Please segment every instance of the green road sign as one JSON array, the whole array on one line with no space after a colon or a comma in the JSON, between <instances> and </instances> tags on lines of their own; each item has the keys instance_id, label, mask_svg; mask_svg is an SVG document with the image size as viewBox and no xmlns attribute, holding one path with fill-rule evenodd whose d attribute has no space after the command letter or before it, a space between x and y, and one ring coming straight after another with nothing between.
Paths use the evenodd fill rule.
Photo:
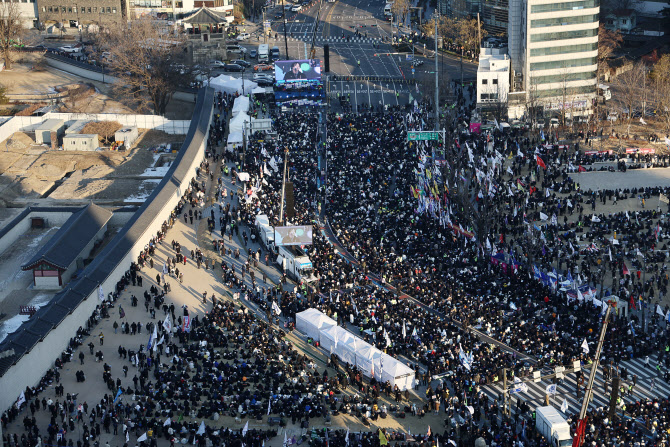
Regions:
<instances>
[{"instance_id":1,"label":"green road sign","mask_svg":"<svg viewBox=\"0 0 670 447\"><path fill-rule=\"evenodd\" d=\"M409 131L407 134L408 141L439 141L439 132L433 131Z\"/></svg>"}]
</instances>

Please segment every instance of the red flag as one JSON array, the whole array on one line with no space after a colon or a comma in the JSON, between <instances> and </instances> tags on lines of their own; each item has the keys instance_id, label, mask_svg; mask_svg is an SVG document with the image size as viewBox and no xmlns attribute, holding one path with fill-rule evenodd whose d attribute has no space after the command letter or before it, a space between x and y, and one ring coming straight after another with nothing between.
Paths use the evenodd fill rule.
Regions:
<instances>
[{"instance_id":1,"label":"red flag","mask_svg":"<svg viewBox=\"0 0 670 447\"><path fill-rule=\"evenodd\" d=\"M458 140L456 138L455 142L458 148L461 149L461 147Z\"/></svg>"},{"instance_id":2,"label":"red flag","mask_svg":"<svg viewBox=\"0 0 670 447\"><path fill-rule=\"evenodd\" d=\"M580 165L578 169L578 172L584 172L587 170L584 167Z\"/></svg>"},{"instance_id":3,"label":"red flag","mask_svg":"<svg viewBox=\"0 0 670 447\"><path fill-rule=\"evenodd\" d=\"M630 300L630 305L633 310L636 310L636 303L634 298L633 295L631 295Z\"/></svg>"},{"instance_id":4,"label":"red flag","mask_svg":"<svg viewBox=\"0 0 670 447\"><path fill-rule=\"evenodd\" d=\"M627 275L630 274L629 270L626 265L624 261L623 264L622 271L623 275Z\"/></svg>"},{"instance_id":5,"label":"red flag","mask_svg":"<svg viewBox=\"0 0 670 447\"><path fill-rule=\"evenodd\" d=\"M539 155L536 155L536 161L538 165L545 169L546 169L546 165L545 163Z\"/></svg>"}]
</instances>

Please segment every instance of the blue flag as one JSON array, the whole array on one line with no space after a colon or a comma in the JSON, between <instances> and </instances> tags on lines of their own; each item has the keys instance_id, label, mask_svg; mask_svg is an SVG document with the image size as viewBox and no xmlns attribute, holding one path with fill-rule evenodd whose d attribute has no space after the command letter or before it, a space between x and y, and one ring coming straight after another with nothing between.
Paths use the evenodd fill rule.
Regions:
<instances>
[{"instance_id":1,"label":"blue flag","mask_svg":"<svg viewBox=\"0 0 670 447\"><path fill-rule=\"evenodd\" d=\"M117 392L116 396L113 402L115 404L116 402L123 393L121 388L119 388Z\"/></svg>"}]
</instances>

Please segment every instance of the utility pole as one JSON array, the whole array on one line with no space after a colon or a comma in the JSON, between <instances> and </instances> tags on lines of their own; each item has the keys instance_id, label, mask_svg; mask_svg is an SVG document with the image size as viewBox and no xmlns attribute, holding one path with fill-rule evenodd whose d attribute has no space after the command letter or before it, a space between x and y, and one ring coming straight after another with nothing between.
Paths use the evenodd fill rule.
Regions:
<instances>
[{"instance_id":1,"label":"utility pole","mask_svg":"<svg viewBox=\"0 0 670 447\"><path fill-rule=\"evenodd\" d=\"M440 128L439 101L439 88L438 51L438 33L439 13L436 7L435 14L435 72L435 95L434 99L435 117L435 131L438 132ZM432 158L434 165L436 160L436 155L435 144L432 145ZM446 140L442 143L446 145Z\"/></svg>"},{"instance_id":2,"label":"utility pole","mask_svg":"<svg viewBox=\"0 0 670 447\"><path fill-rule=\"evenodd\" d=\"M284 215L284 209L285 187L287 171L287 160L289 151L287 146L284 150L284 157L283 174L281 194L280 205L279 225L283 225Z\"/></svg>"},{"instance_id":3,"label":"utility pole","mask_svg":"<svg viewBox=\"0 0 670 447\"><path fill-rule=\"evenodd\" d=\"M265 27L265 14L266 8L264 5L262 9L263 19L262 26L263 38L263 42L264 44L267 43L267 33Z\"/></svg>"}]
</instances>

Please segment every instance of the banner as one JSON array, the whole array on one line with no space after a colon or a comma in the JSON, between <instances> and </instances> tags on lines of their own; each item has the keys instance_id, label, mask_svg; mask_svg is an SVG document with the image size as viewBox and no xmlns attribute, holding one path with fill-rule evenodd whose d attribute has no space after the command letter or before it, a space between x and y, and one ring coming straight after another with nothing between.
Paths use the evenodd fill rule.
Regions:
<instances>
[{"instance_id":1,"label":"banner","mask_svg":"<svg viewBox=\"0 0 670 447\"><path fill-rule=\"evenodd\" d=\"M275 227L275 246L292 245L312 245L313 228L310 224L306 226L295 226Z\"/></svg>"},{"instance_id":2,"label":"banner","mask_svg":"<svg viewBox=\"0 0 670 447\"><path fill-rule=\"evenodd\" d=\"M185 332L190 332L191 324L190 318L187 314L186 316L183 316L182 331Z\"/></svg>"}]
</instances>

